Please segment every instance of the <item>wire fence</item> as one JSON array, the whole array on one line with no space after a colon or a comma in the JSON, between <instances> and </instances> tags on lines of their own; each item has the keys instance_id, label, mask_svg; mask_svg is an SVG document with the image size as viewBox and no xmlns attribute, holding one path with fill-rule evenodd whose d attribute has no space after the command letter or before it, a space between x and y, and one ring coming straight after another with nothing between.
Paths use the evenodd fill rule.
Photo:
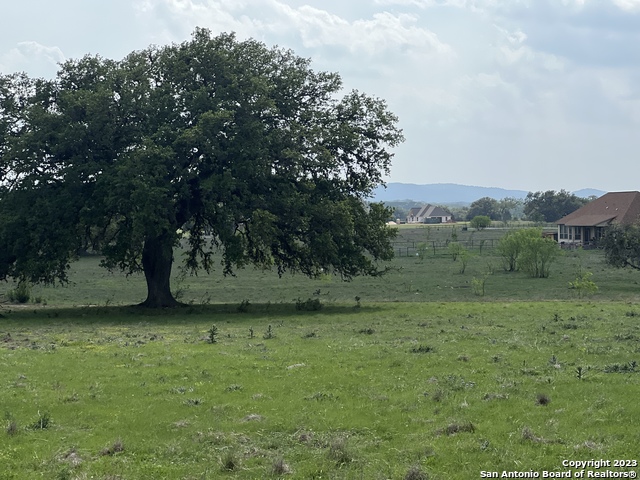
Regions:
<instances>
[{"instance_id":1,"label":"wire fence","mask_svg":"<svg viewBox=\"0 0 640 480\"><path fill-rule=\"evenodd\" d=\"M394 242L393 246L396 257L405 257L418 256L421 251L429 255L435 255L448 251L450 241L429 241L421 242L410 241L406 242ZM482 240L456 241L467 250L474 250L480 253L484 250L494 249L500 240L494 239L484 239Z\"/></svg>"}]
</instances>

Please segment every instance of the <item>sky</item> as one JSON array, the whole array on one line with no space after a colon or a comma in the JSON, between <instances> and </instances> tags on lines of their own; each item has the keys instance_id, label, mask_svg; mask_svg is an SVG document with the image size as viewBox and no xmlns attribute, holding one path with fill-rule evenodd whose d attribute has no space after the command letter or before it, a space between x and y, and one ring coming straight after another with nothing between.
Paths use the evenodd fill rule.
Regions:
<instances>
[{"instance_id":1,"label":"sky","mask_svg":"<svg viewBox=\"0 0 640 480\"><path fill-rule=\"evenodd\" d=\"M8 0L2 7L0 38L0 73L26 72L32 76L54 78L59 62L90 54L118 60L145 47L187 41L196 27L208 28L214 33L234 31L239 39L254 38L270 46L278 45L311 59L314 70L339 72L346 92L355 89L383 99L398 117L406 139L396 151L388 182L425 184L451 183L532 191L592 188L608 191L640 190L640 0L60 0Z\"/></svg>"}]
</instances>

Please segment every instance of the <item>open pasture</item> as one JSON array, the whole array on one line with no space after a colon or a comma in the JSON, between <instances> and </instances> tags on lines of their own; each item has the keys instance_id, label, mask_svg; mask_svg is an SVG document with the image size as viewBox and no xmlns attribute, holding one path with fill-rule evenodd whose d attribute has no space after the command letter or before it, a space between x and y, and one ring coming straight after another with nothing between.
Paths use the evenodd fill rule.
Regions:
<instances>
[{"instance_id":1,"label":"open pasture","mask_svg":"<svg viewBox=\"0 0 640 480\"><path fill-rule=\"evenodd\" d=\"M634 458L640 435L633 419L640 418L639 309L627 303L559 302L431 303L380 303L361 306L328 306L319 311L299 311L291 305L250 305L244 313L230 305L214 305L157 313L144 313L135 308L103 307L11 311L3 316L0 349L0 400L5 418L0 440L1 478L73 478L130 479L273 478L460 479L479 478L481 471L524 470L563 470L561 460Z\"/></svg>"},{"instance_id":2,"label":"open pasture","mask_svg":"<svg viewBox=\"0 0 640 480\"><path fill-rule=\"evenodd\" d=\"M4 417L0 440L0 478L109 479L319 478L328 479L478 479L482 471L564 470L562 460L637 459L640 377L639 272L608 268L600 251L567 251L555 262L548 279L532 279L521 273L505 273L493 248L472 249L465 272L444 250L394 260L384 278L358 278L348 284L329 276L313 280L246 268L227 278L218 273L183 278L176 268L172 287L186 307L170 311L152 311L126 306L145 299L144 279L140 276L129 277L99 269L97 257L84 257L73 265L69 287L33 287L31 302L20 306L3 302L0 311L0 404ZM578 271L590 271L599 289L594 295L580 299L569 286ZM402 238L424 238L421 229L401 229ZM483 295L473 288L474 279L487 278ZM499 231L476 232L474 241ZM450 235L450 231L434 230L430 237ZM0 291L4 295L13 285L5 284Z\"/></svg>"},{"instance_id":3,"label":"open pasture","mask_svg":"<svg viewBox=\"0 0 640 480\"><path fill-rule=\"evenodd\" d=\"M564 250L551 267L550 277L545 279L530 278L523 272L508 273L503 270L501 259L491 244L495 244L507 230L462 231L459 226L454 229L450 226L400 227L397 245L417 245L422 242L434 241L441 245L451 240L452 231L470 253L463 273L461 260L453 261L446 248L426 249L423 256L419 257L411 246L411 256L398 256L387 265L389 272L380 278L359 277L346 284L337 276L326 275L318 279L286 274L279 278L276 272L249 268L238 270L235 276L223 277L220 268L208 274L202 272L197 276L182 275L177 262L173 270L172 289L181 302L196 304L282 303L291 304L298 300L317 299L324 305L339 304L355 305L357 296L363 305L372 302L504 301L521 300L574 300L579 294L568 287L580 271L590 271L598 289L591 299L609 301L614 300L637 301L640 297L640 272L629 269L616 269L606 265L602 250ZM51 287L34 286L31 297L52 306L115 305L130 305L143 301L147 292L142 274L127 277L119 272L111 273L99 267L99 257L88 256L71 265L70 285ZM474 280L484 279L484 290L482 294L474 289ZM9 284L0 285L0 297L13 286Z\"/></svg>"}]
</instances>

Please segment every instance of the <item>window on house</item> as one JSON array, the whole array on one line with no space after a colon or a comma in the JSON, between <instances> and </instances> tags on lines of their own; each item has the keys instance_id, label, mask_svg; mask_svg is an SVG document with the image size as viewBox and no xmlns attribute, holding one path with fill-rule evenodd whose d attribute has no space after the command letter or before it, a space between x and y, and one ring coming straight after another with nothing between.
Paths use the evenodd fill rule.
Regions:
<instances>
[{"instance_id":1,"label":"window on house","mask_svg":"<svg viewBox=\"0 0 640 480\"><path fill-rule=\"evenodd\" d=\"M568 229L566 225L560 225L559 227L559 231L560 239L566 239L568 238L567 231Z\"/></svg>"}]
</instances>

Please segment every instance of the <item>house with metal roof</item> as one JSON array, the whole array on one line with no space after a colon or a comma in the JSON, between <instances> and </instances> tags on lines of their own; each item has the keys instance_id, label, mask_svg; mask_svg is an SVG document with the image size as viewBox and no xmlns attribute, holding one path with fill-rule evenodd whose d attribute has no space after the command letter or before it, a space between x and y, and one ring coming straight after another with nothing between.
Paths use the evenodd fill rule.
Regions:
<instances>
[{"instance_id":1,"label":"house with metal roof","mask_svg":"<svg viewBox=\"0 0 640 480\"><path fill-rule=\"evenodd\" d=\"M638 223L640 219L640 192L635 191L627 192L610 192L596 199L562 218L556 222L558 229L558 242L562 244L583 245L594 245L602 236L607 227L618 224L623 225Z\"/></svg>"},{"instance_id":2,"label":"house with metal roof","mask_svg":"<svg viewBox=\"0 0 640 480\"><path fill-rule=\"evenodd\" d=\"M446 223L452 221L452 215L440 207L427 204L427 205L420 207L415 207L410 209L407 218L407 223Z\"/></svg>"}]
</instances>

